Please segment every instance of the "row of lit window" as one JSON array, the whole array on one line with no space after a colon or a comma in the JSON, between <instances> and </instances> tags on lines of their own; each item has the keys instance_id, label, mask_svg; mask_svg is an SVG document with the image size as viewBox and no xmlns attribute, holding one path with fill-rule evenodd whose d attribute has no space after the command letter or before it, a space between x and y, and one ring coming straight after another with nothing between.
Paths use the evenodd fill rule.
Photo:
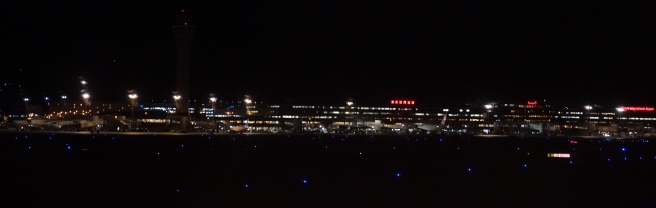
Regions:
<instances>
[{"instance_id":1,"label":"row of lit window","mask_svg":"<svg viewBox=\"0 0 656 208\"><path fill-rule=\"evenodd\" d=\"M292 106L292 108L315 108L315 106Z\"/></svg>"},{"instance_id":2,"label":"row of lit window","mask_svg":"<svg viewBox=\"0 0 656 208\"><path fill-rule=\"evenodd\" d=\"M519 108L536 108L536 106L534 105L518 105Z\"/></svg>"},{"instance_id":3,"label":"row of lit window","mask_svg":"<svg viewBox=\"0 0 656 208\"><path fill-rule=\"evenodd\" d=\"M527 117L532 118L549 118L552 116L544 115L530 115Z\"/></svg>"}]
</instances>

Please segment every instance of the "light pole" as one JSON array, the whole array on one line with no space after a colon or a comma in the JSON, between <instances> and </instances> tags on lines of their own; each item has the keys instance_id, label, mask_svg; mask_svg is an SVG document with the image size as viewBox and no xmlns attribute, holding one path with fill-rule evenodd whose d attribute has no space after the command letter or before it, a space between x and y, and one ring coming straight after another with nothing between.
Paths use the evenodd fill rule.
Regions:
<instances>
[{"instance_id":1,"label":"light pole","mask_svg":"<svg viewBox=\"0 0 656 208\"><path fill-rule=\"evenodd\" d=\"M348 113L352 115L353 121L352 119L352 123L349 128L350 129L351 129L350 127L358 126L357 125L357 119L353 113L352 108L353 110L353 103L354 105L353 99L348 99L348 101L346 103L348 107L347 106L348 112Z\"/></svg>"},{"instance_id":2,"label":"light pole","mask_svg":"<svg viewBox=\"0 0 656 208\"><path fill-rule=\"evenodd\" d=\"M82 90L82 96L84 100L85 104L85 108L84 111L88 111L90 103L89 101L90 95L86 90ZM89 112L89 117L87 118L90 118L90 114ZM81 122L80 125L82 125ZM88 120L87 121L88 123Z\"/></svg>"},{"instance_id":3,"label":"light pole","mask_svg":"<svg viewBox=\"0 0 656 208\"><path fill-rule=\"evenodd\" d=\"M26 119L29 118L28 106L29 98L27 98L27 97L23 99L25 103L25 113Z\"/></svg>"},{"instance_id":4,"label":"light pole","mask_svg":"<svg viewBox=\"0 0 656 208\"><path fill-rule=\"evenodd\" d=\"M216 107L216 103L217 99L214 94L210 94L210 100L212 104L212 114L213 126L216 126L215 115ZM214 127L215 132L216 131L216 127Z\"/></svg>"},{"instance_id":5,"label":"light pole","mask_svg":"<svg viewBox=\"0 0 656 208\"><path fill-rule=\"evenodd\" d=\"M245 109L246 111L244 117L245 115L245 123L244 127L247 128L248 128L249 120L249 116L250 112L248 108L249 108L249 105L254 101L252 101L250 96L249 95L245 95L244 101L245 105Z\"/></svg>"},{"instance_id":6,"label":"light pole","mask_svg":"<svg viewBox=\"0 0 656 208\"><path fill-rule=\"evenodd\" d=\"M493 104L487 104L484 106L486 110L487 121L490 122L490 125L491 123L494 130L494 124L491 120L491 119L490 115L492 111L491 109L494 107ZM486 133L488 133L492 132L490 131L488 132Z\"/></svg>"},{"instance_id":7,"label":"light pole","mask_svg":"<svg viewBox=\"0 0 656 208\"><path fill-rule=\"evenodd\" d=\"M129 92L128 90L128 96L131 100L131 114L132 124L132 128L135 128L136 126L136 121L134 117L134 106L136 103L136 98L138 98L138 96L134 90L130 90Z\"/></svg>"},{"instance_id":8,"label":"light pole","mask_svg":"<svg viewBox=\"0 0 656 208\"><path fill-rule=\"evenodd\" d=\"M180 105L179 106L179 101L182 97L181 95L176 92L175 91L173 96L176 108L176 115L179 115ZM181 128L182 128L181 132L186 132L186 125L183 123L187 120L181 118L180 120Z\"/></svg>"},{"instance_id":9,"label":"light pole","mask_svg":"<svg viewBox=\"0 0 656 208\"><path fill-rule=\"evenodd\" d=\"M89 111L88 109L90 104L89 97L90 99L90 94L86 92L83 92L82 97L84 98L85 104L85 111ZM89 114L90 116L90 111Z\"/></svg>"}]
</instances>

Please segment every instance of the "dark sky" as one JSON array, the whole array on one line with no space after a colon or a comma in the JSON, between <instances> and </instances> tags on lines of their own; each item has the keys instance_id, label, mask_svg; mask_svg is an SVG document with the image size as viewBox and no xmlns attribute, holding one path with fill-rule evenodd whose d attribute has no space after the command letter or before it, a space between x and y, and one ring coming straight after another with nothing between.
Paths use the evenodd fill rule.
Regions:
<instances>
[{"instance_id":1,"label":"dark sky","mask_svg":"<svg viewBox=\"0 0 656 208\"><path fill-rule=\"evenodd\" d=\"M198 29L192 47L191 82L192 98L202 99L212 92L225 99L240 99L246 93L257 99L294 99L298 102L343 102L350 97L356 100L383 100L403 98L426 102L480 99L545 99L584 102L607 103L653 104L653 64L654 51L653 12L646 6L630 1L605 2L535 1L504 2L494 1L440 1L428 4L411 1L243 1L146 1L105 0L91 1L26 1L5 1L3 8L2 72L10 75L20 68L28 78L25 82L31 94L63 92L71 94L79 90L78 77L83 76L89 83L89 89L97 100L127 99L125 91L135 88L143 99L170 99L175 83L175 48L170 26L177 11L183 8L193 15Z\"/></svg>"}]
</instances>

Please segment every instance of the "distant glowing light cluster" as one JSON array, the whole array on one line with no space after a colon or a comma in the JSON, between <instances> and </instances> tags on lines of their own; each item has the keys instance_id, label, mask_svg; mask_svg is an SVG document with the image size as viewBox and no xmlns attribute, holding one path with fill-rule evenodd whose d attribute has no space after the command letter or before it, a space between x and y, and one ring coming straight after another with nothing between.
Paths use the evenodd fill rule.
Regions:
<instances>
[{"instance_id":1,"label":"distant glowing light cluster","mask_svg":"<svg viewBox=\"0 0 656 208\"><path fill-rule=\"evenodd\" d=\"M547 156L549 157L564 158L570 158L570 154L568 153L548 153Z\"/></svg>"}]
</instances>

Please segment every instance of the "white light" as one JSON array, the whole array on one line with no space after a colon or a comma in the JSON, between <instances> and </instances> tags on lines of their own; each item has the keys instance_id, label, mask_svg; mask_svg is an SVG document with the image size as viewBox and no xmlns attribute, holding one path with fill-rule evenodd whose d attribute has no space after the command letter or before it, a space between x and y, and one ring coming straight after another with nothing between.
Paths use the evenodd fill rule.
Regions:
<instances>
[{"instance_id":1,"label":"white light","mask_svg":"<svg viewBox=\"0 0 656 208\"><path fill-rule=\"evenodd\" d=\"M63 95L65 96L61 96L62 99L67 99L67 96Z\"/></svg>"},{"instance_id":2,"label":"white light","mask_svg":"<svg viewBox=\"0 0 656 208\"><path fill-rule=\"evenodd\" d=\"M619 112L623 112L624 110L625 109L619 107L615 109Z\"/></svg>"},{"instance_id":3,"label":"white light","mask_svg":"<svg viewBox=\"0 0 656 208\"><path fill-rule=\"evenodd\" d=\"M87 84L87 82L83 80L82 79L81 84L83 84L83 85Z\"/></svg>"},{"instance_id":4,"label":"white light","mask_svg":"<svg viewBox=\"0 0 656 208\"><path fill-rule=\"evenodd\" d=\"M587 110L591 110L592 108L592 106L585 106L583 107Z\"/></svg>"},{"instance_id":5,"label":"white light","mask_svg":"<svg viewBox=\"0 0 656 208\"><path fill-rule=\"evenodd\" d=\"M353 102L349 101L348 103L347 101L347 105L351 106L352 104L353 106Z\"/></svg>"},{"instance_id":6,"label":"white light","mask_svg":"<svg viewBox=\"0 0 656 208\"><path fill-rule=\"evenodd\" d=\"M86 99L87 99L91 96L87 93L83 93L85 94L82 94L82 97Z\"/></svg>"},{"instance_id":7,"label":"white light","mask_svg":"<svg viewBox=\"0 0 656 208\"><path fill-rule=\"evenodd\" d=\"M179 95L175 95L172 97L176 100L180 99L182 97Z\"/></svg>"},{"instance_id":8,"label":"white light","mask_svg":"<svg viewBox=\"0 0 656 208\"><path fill-rule=\"evenodd\" d=\"M566 158L570 158L570 154L568 153L548 153L547 156L550 157Z\"/></svg>"},{"instance_id":9,"label":"white light","mask_svg":"<svg viewBox=\"0 0 656 208\"><path fill-rule=\"evenodd\" d=\"M133 93L128 95L130 97L128 98L135 99L139 96L138 95Z\"/></svg>"},{"instance_id":10,"label":"white light","mask_svg":"<svg viewBox=\"0 0 656 208\"><path fill-rule=\"evenodd\" d=\"M489 109L493 107L491 104L488 104L484 106L486 109Z\"/></svg>"},{"instance_id":11,"label":"white light","mask_svg":"<svg viewBox=\"0 0 656 208\"><path fill-rule=\"evenodd\" d=\"M216 102L217 100L217 98L215 97L211 97L210 100L212 102Z\"/></svg>"}]
</instances>

